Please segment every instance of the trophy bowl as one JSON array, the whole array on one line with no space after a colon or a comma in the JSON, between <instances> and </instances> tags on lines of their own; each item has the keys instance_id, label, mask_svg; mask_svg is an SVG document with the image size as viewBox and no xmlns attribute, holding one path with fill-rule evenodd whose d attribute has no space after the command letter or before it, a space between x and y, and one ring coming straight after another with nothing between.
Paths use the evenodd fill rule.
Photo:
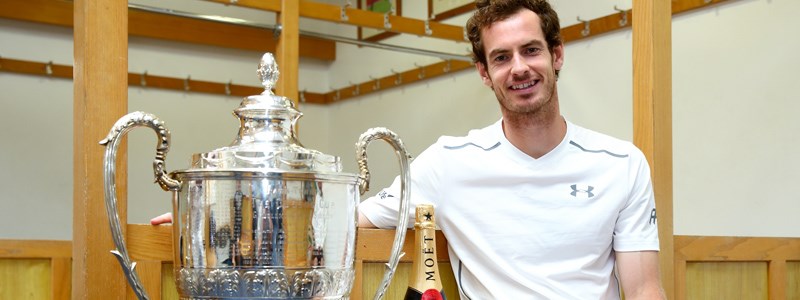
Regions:
<instances>
[{"instance_id":1,"label":"trophy bowl","mask_svg":"<svg viewBox=\"0 0 800 300\"><path fill-rule=\"evenodd\" d=\"M373 128L364 133L356 144L360 174L343 173L339 157L304 148L295 137L294 126L301 114L289 99L275 95L271 91L280 73L271 53L265 53L257 70L265 91L259 95L246 97L234 112L240 122L240 130L231 145L208 152L192 155L190 168L166 174L165 163L170 141L170 134L163 122L153 115L145 112L129 113L117 121L101 144L106 146L104 164L105 198L107 213L116 249L112 253L117 257L130 284L139 299L148 299L126 250L116 206L115 171L116 152L121 138L134 127L150 127L157 135L156 155L153 165L156 182L166 191L172 191L174 271L180 299L348 299L353 285L358 198L368 189L369 177L366 150L368 144L375 139L383 139L393 146L400 162L402 188L399 220L393 249L383 281L374 298L382 298L397 266L408 220L408 154L399 138L386 128Z\"/></svg>"}]
</instances>

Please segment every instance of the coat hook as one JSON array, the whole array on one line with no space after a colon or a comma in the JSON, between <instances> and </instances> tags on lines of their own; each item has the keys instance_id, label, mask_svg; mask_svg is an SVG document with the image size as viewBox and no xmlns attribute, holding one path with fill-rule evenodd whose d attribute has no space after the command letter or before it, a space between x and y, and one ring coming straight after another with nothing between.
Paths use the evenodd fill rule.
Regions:
<instances>
[{"instance_id":1,"label":"coat hook","mask_svg":"<svg viewBox=\"0 0 800 300\"><path fill-rule=\"evenodd\" d=\"M53 67L53 63L54 62L50 61L45 65L45 72L48 76L52 76L53 74L52 65Z\"/></svg>"},{"instance_id":2,"label":"coat hook","mask_svg":"<svg viewBox=\"0 0 800 300\"><path fill-rule=\"evenodd\" d=\"M402 84L402 80L401 73L396 72L392 69L389 70L392 72L392 73L397 75L397 77L394 82L396 86Z\"/></svg>"},{"instance_id":3,"label":"coat hook","mask_svg":"<svg viewBox=\"0 0 800 300\"><path fill-rule=\"evenodd\" d=\"M282 30L282 25L280 24L276 24L276 25L273 29L273 38L277 39L280 37Z\"/></svg>"},{"instance_id":4,"label":"coat hook","mask_svg":"<svg viewBox=\"0 0 800 300\"><path fill-rule=\"evenodd\" d=\"M422 79L426 77L424 66L421 66L416 63L413 64L420 70L418 73L418 79Z\"/></svg>"},{"instance_id":5,"label":"coat hook","mask_svg":"<svg viewBox=\"0 0 800 300\"><path fill-rule=\"evenodd\" d=\"M384 28L388 30L392 28L392 24L390 22L389 17L392 11L391 11L384 13Z\"/></svg>"},{"instance_id":6,"label":"coat hook","mask_svg":"<svg viewBox=\"0 0 800 300\"><path fill-rule=\"evenodd\" d=\"M338 101L341 97L340 96L340 90L337 89L335 90L334 101Z\"/></svg>"},{"instance_id":7,"label":"coat hook","mask_svg":"<svg viewBox=\"0 0 800 300\"><path fill-rule=\"evenodd\" d=\"M577 18L578 21L583 23L584 24L584 28L581 32L582 36L586 37L587 36L590 34L590 24L589 26L590 21L586 21L581 19L579 15Z\"/></svg>"},{"instance_id":8,"label":"coat hook","mask_svg":"<svg viewBox=\"0 0 800 300\"><path fill-rule=\"evenodd\" d=\"M430 26L429 20L425 20L424 23L424 29L425 35L430 36L432 35L432 30Z\"/></svg>"},{"instance_id":9,"label":"coat hook","mask_svg":"<svg viewBox=\"0 0 800 300\"><path fill-rule=\"evenodd\" d=\"M145 87L147 86L147 79L146 81L147 73L148 73L146 69L141 75L140 78L140 86Z\"/></svg>"},{"instance_id":10,"label":"coat hook","mask_svg":"<svg viewBox=\"0 0 800 300\"><path fill-rule=\"evenodd\" d=\"M340 19L342 22L346 22L350 19L349 18L346 11L349 6L351 6L350 2L348 1L346 1L340 8Z\"/></svg>"},{"instance_id":11,"label":"coat hook","mask_svg":"<svg viewBox=\"0 0 800 300\"><path fill-rule=\"evenodd\" d=\"M368 77L375 82L373 85L373 91L381 89L380 88L380 80L375 78L371 76Z\"/></svg>"},{"instance_id":12,"label":"coat hook","mask_svg":"<svg viewBox=\"0 0 800 300\"><path fill-rule=\"evenodd\" d=\"M706 4L709 4L713 1L711 0L704 0L705 5Z\"/></svg>"},{"instance_id":13,"label":"coat hook","mask_svg":"<svg viewBox=\"0 0 800 300\"><path fill-rule=\"evenodd\" d=\"M301 90L299 93L300 102L303 103L307 102L306 101L305 94L306 90L304 89L305 90Z\"/></svg>"},{"instance_id":14,"label":"coat hook","mask_svg":"<svg viewBox=\"0 0 800 300\"><path fill-rule=\"evenodd\" d=\"M238 0L230 0L229 3L230 4L235 5L237 4Z\"/></svg>"},{"instance_id":15,"label":"coat hook","mask_svg":"<svg viewBox=\"0 0 800 300\"><path fill-rule=\"evenodd\" d=\"M622 27L626 26L628 22L628 18L627 11L622 9L619 9L615 4L614 9L620 13L621 17L621 18L618 23L619 23L619 26Z\"/></svg>"},{"instance_id":16,"label":"coat hook","mask_svg":"<svg viewBox=\"0 0 800 300\"><path fill-rule=\"evenodd\" d=\"M351 81L349 82L351 86L354 86L354 89L352 93L353 96L356 96L360 94L360 86L357 84L354 85Z\"/></svg>"},{"instance_id":17,"label":"coat hook","mask_svg":"<svg viewBox=\"0 0 800 300\"><path fill-rule=\"evenodd\" d=\"M226 96L230 96L231 94L231 90L232 80L228 80L230 81L226 83L224 87Z\"/></svg>"},{"instance_id":18,"label":"coat hook","mask_svg":"<svg viewBox=\"0 0 800 300\"><path fill-rule=\"evenodd\" d=\"M464 41L469 41L468 33L466 27L464 27L463 30L463 37Z\"/></svg>"},{"instance_id":19,"label":"coat hook","mask_svg":"<svg viewBox=\"0 0 800 300\"><path fill-rule=\"evenodd\" d=\"M184 78L184 91L190 91L190 83L191 77L189 74L185 80Z\"/></svg>"},{"instance_id":20,"label":"coat hook","mask_svg":"<svg viewBox=\"0 0 800 300\"><path fill-rule=\"evenodd\" d=\"M444 72L447 73L451 70L451 60L446 60L446 64L444 68L443 69Z\"/></svg>"}]
</instances>

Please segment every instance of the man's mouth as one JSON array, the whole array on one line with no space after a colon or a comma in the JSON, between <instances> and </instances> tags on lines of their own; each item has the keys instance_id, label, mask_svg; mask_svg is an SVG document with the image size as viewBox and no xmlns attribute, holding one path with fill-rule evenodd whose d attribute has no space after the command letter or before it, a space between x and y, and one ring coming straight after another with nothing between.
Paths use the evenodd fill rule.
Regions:
<instances>
[{"instance_id":1,"label":"man's mouth","mask_svg":"<svg viewBox=\"0 0 800 300\"><path fill-rule=\"evenodd\" d=\"M526 89L535 85L538 81L539 80L533 80L535 81L530 81L512 85L510 87L511 90L521 90Z\"/></svg>"}]
</instances>

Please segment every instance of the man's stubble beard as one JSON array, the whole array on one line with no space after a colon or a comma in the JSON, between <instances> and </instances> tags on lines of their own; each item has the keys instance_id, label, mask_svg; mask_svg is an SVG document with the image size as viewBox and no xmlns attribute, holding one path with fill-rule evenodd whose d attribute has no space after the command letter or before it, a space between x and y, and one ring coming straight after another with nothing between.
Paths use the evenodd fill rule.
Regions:
<instances>
[{"instance_id":1,"label":"man's stubble beard","mask_svg":"<svg viewBox=\"0 0 800 300\"><path fill-rule=\"evenodd\" d=\"M523 127L527 125L540 125L547 124L558 116L558 102L556 98L556 81L553 81L550 86L543 90L544 94L539 96L543 96L540 101L525 104L517 107L513 107L514 104L508 99L505 101L495 92L496 97L500 105L502 114L504 118L504 122L508 125L516 127Z\"/></svg>"}]
</instances>

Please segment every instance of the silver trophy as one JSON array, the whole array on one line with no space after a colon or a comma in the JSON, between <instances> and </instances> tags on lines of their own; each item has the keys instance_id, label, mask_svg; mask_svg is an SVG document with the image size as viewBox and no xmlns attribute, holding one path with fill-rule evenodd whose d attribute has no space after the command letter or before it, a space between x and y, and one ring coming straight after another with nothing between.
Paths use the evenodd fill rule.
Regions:
<instances>
[{"instance_id":1,"label":"silver trophy","mask_svg":"<svg viewBox=\"0 0 800 300\"><path fill-rule=\"evenodd\" d=\"M259 95L246 97L234 112L241 124L238 134L231 145L210 152L193 154L190 169L166 173L165 160L169 147L170 135L163 122L151 114L135 111L119 119L101 144L106 146L104 165L105 199L111 230L117 250L112 251L119 261L131 286L139 299L148 299L126 250L116 206L115 171L116 151L122 136L135 127L146 126L154 130L158 138L154 168L157 183L166 191L173 191L173 226L174 272L180 299L348 299L353 285L358 196L367 190L369 179L366 150L368 144L375 139L382 139L392 144L400 161L402 189L399 220L392 252L382 283L375 295L375 299L382 299L397 266L408 220L408 155L402 143L395 134L384 128L373 128L364 133L356 144L360 175L343 173L339 157L304 148L296 139L293 128L300 114L289 99L275 95L271 91L280 73L271 53L263 55L258 74L266 90Z\"/></svg>"}]
</instances>

